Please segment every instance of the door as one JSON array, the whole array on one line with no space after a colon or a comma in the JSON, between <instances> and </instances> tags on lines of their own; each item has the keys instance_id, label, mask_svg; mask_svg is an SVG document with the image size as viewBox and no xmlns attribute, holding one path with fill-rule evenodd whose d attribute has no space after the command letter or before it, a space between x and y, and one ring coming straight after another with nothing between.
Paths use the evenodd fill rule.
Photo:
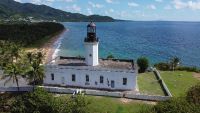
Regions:
<instances>
[{"instance_id":1,"label":"door","mask_svg":"<svg viewBox=\"0 0 200 113\"><path fill-rule=\"evenodd\" d=\"M62 84L63 85L65 85L65 77L63 77L61 78Z\"/></svg>"},{"instance_id":2,"label":"door","mask_svg":"<svg viewBox=\"0 0 200 113\"><path fill-rule=\"evenodd\" d=\"M111 88L114 88L115 86L115 81L112 80L111 83Z\"/></svg>"}]
</instances>

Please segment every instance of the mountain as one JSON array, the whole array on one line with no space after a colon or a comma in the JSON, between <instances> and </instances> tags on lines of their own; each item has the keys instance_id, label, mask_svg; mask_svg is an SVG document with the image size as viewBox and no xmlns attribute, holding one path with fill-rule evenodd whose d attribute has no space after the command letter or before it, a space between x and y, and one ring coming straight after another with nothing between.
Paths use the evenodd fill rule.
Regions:
<instances>
[{"instance_id":1,"label":"mountain","mask_svg":"<svg viewBox=\"0 0 200 113\"><path fill-rule=\"evenodd\" d=\"M65 22L70 21L106 21L110 22L115 20L113 18L108 16L92 15L88 16L78 13L73 13L67 12L44 5L37 5L29 3L20 3L13 0L0 0L0 19L17 18L21 18L32 17L35 19L48 20L65 21Z\"/></svg>"}]
</instances>

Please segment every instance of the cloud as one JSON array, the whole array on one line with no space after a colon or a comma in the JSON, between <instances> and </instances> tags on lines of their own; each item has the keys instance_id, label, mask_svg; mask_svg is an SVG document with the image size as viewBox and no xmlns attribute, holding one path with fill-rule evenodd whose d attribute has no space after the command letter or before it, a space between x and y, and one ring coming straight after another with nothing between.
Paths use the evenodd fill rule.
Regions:
<instances>
[{"instance_id":1,"label":"cloud","mask_svg":"<svg viewBox=\"0 0 200 113\"><path fill-rule=\"evenodd\" d=\"M111 0L106 0L107 3L113 3L113 1Z\"/></svg>"},{"instance_id":2,"label":"cloud","mask_svg":"<svg viewBox=\"0 0 200 113\"><path fill-rule=\"evenodd\" d=\"M148 5L147 8L155 10L156 8L156 6L152 4L150 5Z\"/></svg>"},{"instance_id":3,"label":"cloud","mask_svg":"<svg viewBox=\"0 0 200 113\"><path fill-rule=\"evenodd\" d=\"M66 9L69 10L76 12L80 12L81 11L81 7L77 6L79 5L74 4L71 6L67 6Z\"/></svg>"},{"instance_id":4,"label":"cloud","mask_svg":"<svg viewBox=\"0 0 200 113\"><path fill-rule=\"evenodd\" d=\"M43 4L51 6L54 1L55 3L55 0L31 0L31 3L39 5Z\"/></svg>"},{"instance_id":5,"label":"cloud","mask_svg":"<svg viewBox=\"0 0 200 113\"><path fill-rule=\"evenodd\" d=\"M169 10L173 8L169 5L167 5L163 8L166 10Z\"/></svg>"},{"instance_id":6,"label":"cloud","mask_svg":"<svg viewBox=\"0 0 200 113\"><path fill-rule=\"evenodd\" d=\"M163 2L163 0L154 0L157 2Z\"/></svg>"},{"instance_id":7,"label":"cloud","mask_svg":"<svg viewBox=\"0 0 200 113\"><path fill-rule=\"evenodd\" d=\"M134 2L129 2L128 5L130 7L138 7L140 5Z\"/></svg>"},{"instance_id":8,"label":"cloud","mask_svg":"<svg viewBox=\"0 0 200 113\"><path fill-rule=\"evenodd\" d=\"M110 14L115 12L114 9L111 8L111 9L105 11L106 16L107 15L111 15Z\"/></svg>"},{"instance_id":9,"label":"cloud","mask_svg":"<svg viewBox=\"0 0 200 113\"><path fill-rule=\"evenodd\" d=\"M119 2L118 1L110 0L105 0L107 3L112 4L118 4Z\"/></svg>"},{"instance_id":10,"label":"cloud","mask_svg":"<svg viewBox=\"0 0 200 113\"><path fill-rule=\"evenodd\" d=\"M74 0L64 0L62 1L69 2L74 2Z\"/></svg>"},{"instance_id":11,"label":"cloud","mask_svg":"<svg viewBox=\"0 0 200 113\"><path fill-rule=\"evenodd\" d=\"M93 15L93 13L91 9L89 8L87 8L87 11L89 15Z\"/></svg>"},{"instance_id":12,"label":"cloud","mask_svg":"<svg viewBox=\"0 0 200 113\"><path fill-rule=\"evenodd\" d=\"M100 8L104 7L104 6L100 4L96 4L92 2L89 1L88 4L94 8Z\"/></svg>"},{"instance_id":13,"label":"cloud","mask_svg":"<svg viewBox=\"0 0 200 113\"><path fill-rule=\"evenodd\" d=\"M13 0L17 2L23 2L20 0Z\"/></svg>"},{"instance_id":14,"label":"cloud","mask_svg":"<svg viewBox=\"0 0 200 113\"><path fill-rule=\"evenodd\" d=\"M172 2L175 8L178 9L182 9L187 8L195 10L199 10L200 8L200 1L195 1L197 2L193 1L187 1L183 2L182 0L173 0L173 2Z\"/></svg>"}]
</instances>

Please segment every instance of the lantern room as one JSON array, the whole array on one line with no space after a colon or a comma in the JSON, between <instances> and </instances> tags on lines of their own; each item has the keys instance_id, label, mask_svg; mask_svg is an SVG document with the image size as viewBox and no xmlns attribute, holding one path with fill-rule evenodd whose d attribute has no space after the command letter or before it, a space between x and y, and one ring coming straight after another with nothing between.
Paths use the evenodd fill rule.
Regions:
<instances>
[{"instance_id":1,"label":"lantern room","mask_svg":"<svg viewBox=\"0 0 200 113\"><path fill-rule=\"evenodd\" d=\"M98 42L98 38L96 36L96 26L94 22L90 22L87 26L87 37L85 38L85 42Z\"/></svg>"}]
</instances>

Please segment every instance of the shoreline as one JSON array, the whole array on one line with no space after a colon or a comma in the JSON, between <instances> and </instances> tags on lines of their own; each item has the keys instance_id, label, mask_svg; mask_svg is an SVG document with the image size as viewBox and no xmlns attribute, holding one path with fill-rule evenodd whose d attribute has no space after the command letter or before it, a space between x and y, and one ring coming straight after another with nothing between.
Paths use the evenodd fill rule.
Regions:
<instances>
[{"instance_id":1,"label":"shoreline","mask_svg":"<svg viewBox=\"0 0 200 113\"><path fill-rule=\"evenodd\" d=\"M44 64L46 64L50 62L54 59L53 56L55 53L57 48L58 49L60 46L60 41L65 37L60 37L67 31L69 30L65 29L64 30L60 32L54 36L41 47L41 49L44 54Z\"/></svg>"}]
</instances>

